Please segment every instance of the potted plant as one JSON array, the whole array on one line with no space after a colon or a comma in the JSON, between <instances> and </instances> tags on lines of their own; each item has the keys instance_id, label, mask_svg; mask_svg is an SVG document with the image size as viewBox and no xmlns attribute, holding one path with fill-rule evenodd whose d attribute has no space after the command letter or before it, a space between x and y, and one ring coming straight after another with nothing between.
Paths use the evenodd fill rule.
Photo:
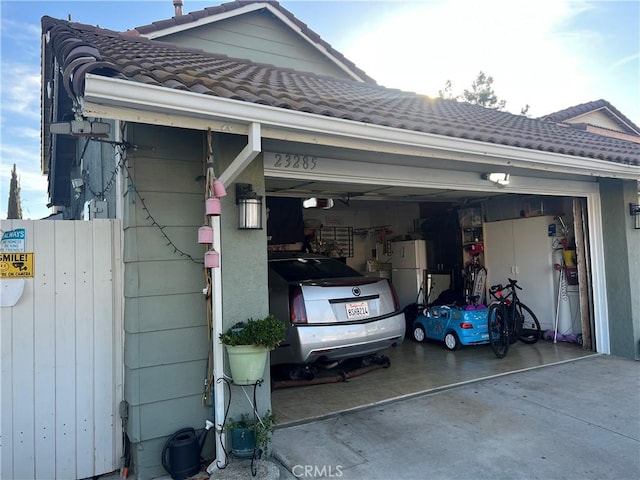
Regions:
<instances>
[{"instance_id":1,"label":"potted plant","mask_svg":"<svg viewBox=\"0 0 640 480\"><path fill-rule=\"evenodd\" d=\"M276 420L274 414L268 410L265 414L256 421L247 414L242 414L239 420L229 419L224 428L230 433L231 446L231 450L234 455L241 458L250 458L254 456L254 453L258 453L257 459L263 454L266 458L269 454L269 443L274 430Z\"/></svg>"},{"instance_id":2,"label":"potted plant","mask_svg":"<svg viewBox=\"0 0 640 480\"><path fill-rule=\"evenodd\" d=\"M275 348L284 340L286 332L286 325L271 314L261 319L251 319L237 323L225 332L219 335L220 342L226 346L233 383L240 385L247 385L254 384L262 378L269 352Z\"/></svg>"}]
</instances>

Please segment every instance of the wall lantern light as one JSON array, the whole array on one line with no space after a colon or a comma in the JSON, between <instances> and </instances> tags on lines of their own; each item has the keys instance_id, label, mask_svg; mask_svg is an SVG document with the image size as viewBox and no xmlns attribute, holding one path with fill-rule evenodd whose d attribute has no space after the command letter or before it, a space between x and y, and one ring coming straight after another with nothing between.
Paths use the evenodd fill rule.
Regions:
<instances>
[{"instance_id":1,"label":"wall lantern light","mask_svg":"<svg viewBox=\"0 0 640 480\"><path fill-rule=\"evenodd\" d=\"M510 178L510 174L506 173L487 173L482 175L482 179L488 180L495 183L499 186L504 186L509 184Z\"/></svg>"},{"instance_id":2,"label":"wall lantern light","mask_svg":"<svg viewBox=\"0 0 640 480\"><path fill-rule=\"evenodd\" d=\"M635 222L634 227L636 229L640 229L640 204L629 203L629 212L632 217L634 217Z\"/></svg>"},{"instance_id":3,"label":"wall lantern light","mask_svg":"<svg viewBox=\"0 0 640 480\"><path fill-rule=\"evenodd\" d=\"M236 183L236 203L238 206L238 229L262 229L262 196L256 194L253 190L251 184Z\"/></svg>"}]
</instances>

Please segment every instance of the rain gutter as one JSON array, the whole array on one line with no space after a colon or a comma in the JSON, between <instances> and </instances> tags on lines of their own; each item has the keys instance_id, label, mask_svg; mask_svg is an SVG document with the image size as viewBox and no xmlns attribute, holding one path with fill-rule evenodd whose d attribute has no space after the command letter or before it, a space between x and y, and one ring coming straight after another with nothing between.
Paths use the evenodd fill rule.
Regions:
<instances>
[{"instance_id":1,"label":"rain gutter","mask_svg":"<svg viewBox=\"0 0 640 480\"><path fill-rule=\"evenodd\" d=\"M640 167L601 160L527 149L375 125L223 98L89 74L86 77L83 111L84 115L108 118L134 116L129 120L184 127L183 122L206 125L223 132L246 134L248 124L257 123L262 124L262 137L348 148L357 148L367 151L381 151L404 155L413 155L528 169L592 177L604 177L639 180Z\"/></svg>"}]
</instances>

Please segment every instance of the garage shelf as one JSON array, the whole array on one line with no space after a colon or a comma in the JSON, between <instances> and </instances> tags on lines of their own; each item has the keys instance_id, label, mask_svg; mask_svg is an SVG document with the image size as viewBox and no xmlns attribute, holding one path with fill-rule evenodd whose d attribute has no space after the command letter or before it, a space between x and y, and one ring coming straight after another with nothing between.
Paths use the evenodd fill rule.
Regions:
<instances>
[{"instance_id":1,"label":"garage shelf","mask_svg":"<svg viewBox=\"0 0 640 480\"><path fill-rule=\"evenodd\" d=\"M332 253L340 257L354 257L353 236L353 227L327 227L323 226L318 231L317 238L323 245L327 246L327 251L324 253L332 257Z\"/></svg>"}]
</instances>

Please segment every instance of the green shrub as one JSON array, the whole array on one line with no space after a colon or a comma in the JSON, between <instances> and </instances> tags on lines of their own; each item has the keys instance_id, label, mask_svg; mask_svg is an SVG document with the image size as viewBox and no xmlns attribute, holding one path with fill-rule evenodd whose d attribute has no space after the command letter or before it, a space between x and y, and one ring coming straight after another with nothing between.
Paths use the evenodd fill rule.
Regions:
<instances>
[{"instance_id":1,"label":"green shrub","mask_svg":"<svg viewBox=\"0 0 640 480\"><path fill-rule=\"evenodd\" d=\"M260 449L266 457L267 455L268 457L270 440L275 428L276 420L275 414L274 414L269 409L262 417L254 421L254 417L246 414L242 414L239 420L234 420L230 418L225 425L223 429L230 431L238 428L245 429L255 434L256 442L256 448Z\"/></svg>"},{"instance_id":2,"label":"green shrub","mask_svg":"<svg viewBox=\"0 0 640 480\"><path fill-rule=\"evenodd\" d=\"M232 346L243 345L252 345L265 347L271 350L275 348L285 339L286 331L286 325L281 321L272 315L269 315L262 319L248 319L247 321L239 322L234 325L226 332L219 335L220 340L223 344Z\"/></svg>"}]
</instances>

